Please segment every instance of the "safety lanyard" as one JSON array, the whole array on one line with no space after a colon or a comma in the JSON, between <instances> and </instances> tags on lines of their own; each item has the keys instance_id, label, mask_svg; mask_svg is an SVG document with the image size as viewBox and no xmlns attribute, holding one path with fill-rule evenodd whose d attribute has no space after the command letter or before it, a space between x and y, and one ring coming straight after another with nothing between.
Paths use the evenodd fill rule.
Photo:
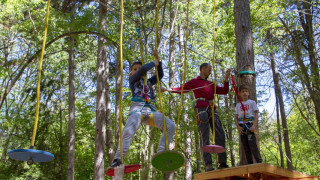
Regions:
<instances>
[{"instance_id":1,"label":"safety lanyard","mask_svg":"<svg viewBox=\"0 0 320 180\"><path fill-rule=\"evenodd\" d=\"M238 101L239 101L244 112L244 119L243 123L245 124L246 119L245 114L245 108L241 100L241 99L238 94L237 89L235 85L234 75L232 74L231 73L233 87L235 91L236 97L237 95Z\"/></svg>"}]
</instances>

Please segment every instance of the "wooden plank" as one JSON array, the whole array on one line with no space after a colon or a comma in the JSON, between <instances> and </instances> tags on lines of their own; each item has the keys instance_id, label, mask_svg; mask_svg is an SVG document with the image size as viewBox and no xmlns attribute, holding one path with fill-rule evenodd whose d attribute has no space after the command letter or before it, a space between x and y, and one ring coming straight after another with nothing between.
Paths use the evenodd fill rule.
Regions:
<instances>
[{"instance_id":1,"label":"wooden plank","mask_svg":"<svg viewBox=\"0 0 320 180\"><path fill-rule=\"evenodd\" d=\"M259 163L261 164L256 164L241 166L234 167L218 170L201 173L195 174L194 176L195 180L210 180L214 179L218 180L223 179L238 179L236 178L243 179L265 179L265 177L268 177L268 179L278 179L295 178L299 178L310 177L307 179L318 179L316 178L309 178L312 177L308 175L297 171L290 170L273 165L264 163Z\"/></svg>"},{"instance_id":2,"label":"wooden plank","mask_svg":"<svg viewBox=\"0 0 320 180\"><path fill-rule=\"evenodd\" d=\"M305 177L309 177L311 176L298 172L299 171L290 170L283 168L282 168L272 165L269 164L269 165L265 167L265 171L269 173L270 173L283 176L293 178L300 178Z\"/></svg>"}]
</instances>

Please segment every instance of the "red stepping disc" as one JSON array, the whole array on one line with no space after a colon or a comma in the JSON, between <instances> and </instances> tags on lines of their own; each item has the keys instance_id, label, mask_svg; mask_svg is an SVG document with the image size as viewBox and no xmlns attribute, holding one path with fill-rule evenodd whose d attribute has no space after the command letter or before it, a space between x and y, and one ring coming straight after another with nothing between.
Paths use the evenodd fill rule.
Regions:
<instances>
[{"instance_id":1,"label":"red stepping disc","mask_svg":"<svg viewBox=\"0 0 320 180\"><path fill-rule=\"evenodd\" d=\"M124 172L125 174L133 172L138 170L142 167L141 166L140 164L137 164L133 165L126 165L124 169ZM106 175L109 176L114 176L114 168L111 167L107 169Z\"/></svg>"},{"instance_id":2,"label":"red stepping disc","mask_svg":"<svg viewBox=\"0 0 320 180\"><path fill-rule=\"evenodd\" d=\"M207 146L203 146L202 149L204 152L211 153L221 153L225 152L226 149L224 147L217 145L205 145Z\"/></svg>"}]
</instances>

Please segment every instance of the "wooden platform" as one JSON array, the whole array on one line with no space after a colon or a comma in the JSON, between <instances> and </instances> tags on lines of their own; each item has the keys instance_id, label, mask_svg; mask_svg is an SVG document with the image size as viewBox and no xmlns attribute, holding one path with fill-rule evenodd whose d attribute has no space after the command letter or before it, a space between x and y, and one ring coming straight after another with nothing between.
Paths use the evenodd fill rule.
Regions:
<instances>
[{"instance_id":1,"label":"wooden platform","mask_svg":"<svg viewBox=\"0 0 320 180\"><path fill-rule=\"evenodd\" d=\"M302 178L310 180L318 180L318 178L312 178L312 176L295 171L279 167L269 164L262 163L260 164L255 164L242 166L234 167L218 170L195 174L194 177L195 180L237 180L241 179L260 180L274 180L272 179L283 180L293 178Z\"/></svg>"}]
</instances>

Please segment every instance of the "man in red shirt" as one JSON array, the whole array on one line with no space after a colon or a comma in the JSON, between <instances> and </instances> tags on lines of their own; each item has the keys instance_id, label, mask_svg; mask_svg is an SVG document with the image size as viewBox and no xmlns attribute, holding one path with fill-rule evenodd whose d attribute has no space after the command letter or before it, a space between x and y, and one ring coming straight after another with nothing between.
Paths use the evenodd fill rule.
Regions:
<instances>
[{"instance_id":1,"label":"man in red shirt","mask_svg":"<svg viewBox=\"0 0 320 180\"><path fill-rule=\"evenodd\" d=\"M211 107L214 96L214 92L215 86L213 82L207 80L207 79L211 73L212 66L207 63L203 63L200 67L200 75L196 78L192 79L185 84L183 89L183 93L186 93L190 91L193 91L196 101L195 107L197 118L197 124L198 130L200 134L200 143L201 147L205 146L210 144L210 138L209 138L212 133L210 133L210 127L212 131L213 125ZM214 113L215 133L215 143L220 146L225 147L225 134L217 112L215 109ZM230 75L230 69L228 69L226 73L225 80L223 87L216 86L216 94L227 94L229 91L229 84L228 80ZM212 166L212 158L210 153L204 152L202 154L205 167L206 171L215 170ZM219 169L222 168L227 168L228 166L226 163L227 159L226 156L226 152L218 154ZM165 89L164 87L163 91L168 91L174 93L181 93L181 87L177 87L179 88Z\"/></svg>"}]
</instances>

